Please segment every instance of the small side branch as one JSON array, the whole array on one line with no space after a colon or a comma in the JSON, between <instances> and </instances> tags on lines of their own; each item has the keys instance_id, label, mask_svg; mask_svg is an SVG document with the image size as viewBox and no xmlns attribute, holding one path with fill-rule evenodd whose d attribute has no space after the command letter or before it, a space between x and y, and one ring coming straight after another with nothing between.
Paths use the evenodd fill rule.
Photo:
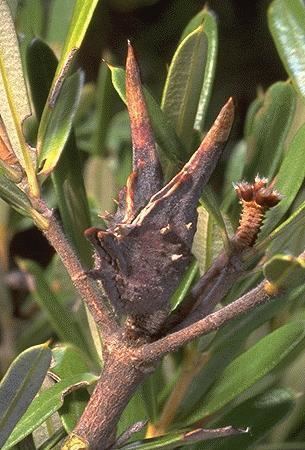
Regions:
<instances>
[{"instance_id":1,"label":"small side branch","mask_svg":"<svg viewBox=\"0 0 305 450\"><path fill-rule=\"evenodd\" d=\"M255 288L237 300L217 311L209 315L203 319L183 329L168 335L159 340L152 343L143 345L138 351L139 353L139 357L144 359L148 362L157 359L170 352L175 351L184 345L196 338L216 330L238 316L247 312L259 305L269 300L272 296L267 288L267 282L264 281Z\"/></svg>"}]
</instances>

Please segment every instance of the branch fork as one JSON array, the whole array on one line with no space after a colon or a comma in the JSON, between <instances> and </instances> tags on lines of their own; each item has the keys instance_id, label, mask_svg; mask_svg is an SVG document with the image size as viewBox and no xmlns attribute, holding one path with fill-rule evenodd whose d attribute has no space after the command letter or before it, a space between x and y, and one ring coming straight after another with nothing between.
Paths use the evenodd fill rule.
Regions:
<instances>
[{"instance_id":1,"label":"branch fork","mask_svg":"<svg viewBox=\"0 0 305 450\"><path fill-rule=\"evenodd\" d=\"M170 313L170 298L192 258L191 249L197 222L197 205L203 188L209 180L229 136L234 117L234 105L231 97L220 112L213 125L192 157L176 175L165 185L141 85L139 71L132 48L129 42L126 69L126 87L133 145L133 170L124 189L120 192L117 211L113 216L107 215L108 229L89 228L85 233L95 249L93 270L89 273L84 271L55 217L51 215L49 226L44 233L63 261L76 288L86 303L100 331L104 346L104 364L103 371L89 402L76 428L63 447L71 450L77 439L77 448L106 449L113 448L118 420L129 400L139 385L155 367L162 357L198 337L216 330L228 322L271 298L272 293L265 281L239 299L215 312L214 307L224 296L242 272L242 252L252 246L255 241L265 210L278 202L280 198L276 192L266 186L266 180L257 178L253 185L242 183L236 187L239 196L245 204L243 214L249 214L247 220L242 218L237 232L232 241L233 247L232 255L221 254L209 270L193 288L189 297L176 312ZM251 228L252 211L249 217L250 201L252 210L257 209L259 218ZM251 239L244 238L247 233L252 233Z\"/></svg>"}]
</instances>

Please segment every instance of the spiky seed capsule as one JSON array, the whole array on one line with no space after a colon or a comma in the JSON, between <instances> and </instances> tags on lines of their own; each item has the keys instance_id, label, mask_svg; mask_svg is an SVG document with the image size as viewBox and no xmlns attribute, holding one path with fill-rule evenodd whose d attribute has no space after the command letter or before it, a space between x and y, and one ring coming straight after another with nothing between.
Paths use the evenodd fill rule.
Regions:
<instances>
[{"instance_id":1,"label":"spiky seed capsule","mask_svg":"<svg viewBox=\"0 0 305 450\"><path fill-rule=\"evenodd\" d=\"M246 182L237 183L234 187L242 205L242 210L239 225L233 240L240 247L250 247L254 245L263 222L264 216L266 211L277 204L278 204L281 199L281 195L270 187L267 187L268 180L265 178L260 178L257 176L253 184Z\"/></svg>"}]
</instances>

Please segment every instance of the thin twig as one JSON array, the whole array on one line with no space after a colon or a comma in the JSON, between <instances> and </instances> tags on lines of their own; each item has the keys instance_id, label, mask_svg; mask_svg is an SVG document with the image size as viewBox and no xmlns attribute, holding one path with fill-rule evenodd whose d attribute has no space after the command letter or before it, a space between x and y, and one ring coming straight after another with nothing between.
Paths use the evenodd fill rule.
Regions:
<instances>
[{"instance_id":1,"label":"thin twig","mask_svg":"<svg viewBox=\"0 0 305 450\"><path fill-rule=\"evenodd\" d=\"M267 301L271 298L271 294L266 289L266 281L263 281L255 288L237 300L191 325L183 329L166 336L157 341L144 345L138 349L138 354L141 359L145 359L146 362L155 360L170 352L175 351L185 344L200 336L207 334L219 328L236 317L249 311L255 307Z\"/></svg>"}]
</instances>

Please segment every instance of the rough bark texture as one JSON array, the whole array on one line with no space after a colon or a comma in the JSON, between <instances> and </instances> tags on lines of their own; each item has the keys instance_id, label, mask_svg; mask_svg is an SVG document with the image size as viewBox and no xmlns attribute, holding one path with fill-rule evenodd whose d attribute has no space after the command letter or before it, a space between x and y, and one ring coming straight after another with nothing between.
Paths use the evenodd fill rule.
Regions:
<instances>
[{"instance_id":1,"label":"rough bark texture","mask_svg":"<svg viewBox=\"0 0 305 450\"><path fill-rule=\"evenodd\" d=\"M106 357L103 373L95 388L80 422L74 431L75 434L87 441L90 449L95 450L105 450L111 448L114 443L116 435L116 425L125 407L139 385L154 368L152 364L142 364L136 357L132 350L122 346Z\"/></svg>"}]
</instances>

